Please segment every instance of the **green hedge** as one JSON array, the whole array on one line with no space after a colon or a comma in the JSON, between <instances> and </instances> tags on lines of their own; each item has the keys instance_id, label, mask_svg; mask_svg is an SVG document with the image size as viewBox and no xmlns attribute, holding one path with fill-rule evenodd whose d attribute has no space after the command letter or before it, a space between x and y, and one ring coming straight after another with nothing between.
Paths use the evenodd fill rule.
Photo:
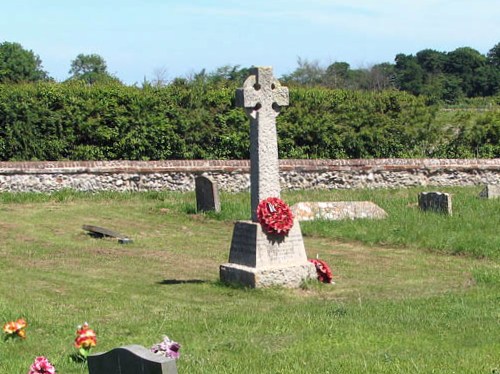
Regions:
<instances>
[{"instance_id":1,"label":"green hedge","mask_svg":"<svg viewBox=\"0 0 500 374\"><path fill-rule=\"evenodd\" d=\"M76 82L70 84L50 83L12 85L0 85L0 160L106 160L119 159L142 160L175 159L245 159L249 157L249 122L241 108L234 108L234 86L227 83L210 85L180 81L162 88L125 86L117 84L90 86ZM442 119L436 107L427 105L424 98L397 91L388 91L380 93L312 88L295 88L290 90L290 106L283 109L277 120L280 154L281 158L375 158L398 157L500 157L500 110L494 109L483 112L465 111L450 112Z\"/></svg>"}]
</instances>

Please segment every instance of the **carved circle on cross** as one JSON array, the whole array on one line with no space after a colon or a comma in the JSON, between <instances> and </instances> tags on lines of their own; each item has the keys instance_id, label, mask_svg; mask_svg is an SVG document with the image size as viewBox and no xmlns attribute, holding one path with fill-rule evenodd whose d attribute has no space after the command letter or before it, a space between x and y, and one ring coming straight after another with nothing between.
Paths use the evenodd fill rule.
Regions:
<instances>
[{"instance_id":1,"label":"carved circle on cross","mask_svg":"<svg viewBox=\"0 0 500 374\"><path fill-rule=\"evenodd\" d=\"M281 106L288 105L288 88L282 87L278 81L272 75L272 69L258 68L245 81L242 88L237 90L237 105L243 107L247 115L256 120L258 112L271 117L275 117L280 113Z\"/></svg>"}]
</instances>

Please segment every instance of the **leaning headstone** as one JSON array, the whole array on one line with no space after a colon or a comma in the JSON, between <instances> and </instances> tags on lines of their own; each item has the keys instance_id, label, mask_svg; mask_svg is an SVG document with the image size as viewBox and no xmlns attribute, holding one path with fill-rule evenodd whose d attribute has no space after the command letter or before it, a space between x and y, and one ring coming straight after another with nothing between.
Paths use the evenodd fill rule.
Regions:
<instances>
[{"instance_id":1,"label":"leaning headstone","mask_svg":"<svg viewBox=\"0 0 500 374\"><path fill-rule=\"evenodd\" d=\"M87 231L92 235L96 237L113 237L117 239L120 244L126 244L134 242L128 237L120 233L113 231L109 229L97 226L89 225L84 225L83 224L82 229Z\"/></svg>"},{"instance_id":2,"label":"leaning headstone","mask_svg":"<svg viewBox=\"0 0 500 374\"><path fill-rule=\"evenodd\" d=\"M250 75L245 81L243 87L236 92L236 102L238 106L243 107L250 120L250 148L251 214L252 221L240 221L235 224L228 263L220 265L220 277L223 282L236 283L255 288L271 286L299 287L303 281L317 277L315 267L307 259L299 222L296 220L287 236L272 235L265 232L257 220L257 206L263 200L270 197L280 198L279 168L276 123L276 119L282 106L288 105L288 89L284 87L273 77L272 68L268 67L251 68Z\"/></svg>"},{"instance_id":3,"label":"leaning headstone","mask_svg":"<svg viewBox=\"0 0 500 374\"><path fill-rule=\"evenodd\" d=\"M88 357L88 362L89 374L178 374L175 359L156 354L142 346L136 345L127 345L129 346L120 347L104 353L93 354Z\"/></svg>"},{"instance_id":4,"label":"leaning headstone","mask_svg":"<svg viewBox=\"0 0 500 374\"><path fill-rule=\"evenodd\" d=\"M490 199L499 198L500 196L500 185L492 185L490 184L485 186L483 190L480 192L479 196L483 198Z\"/></svg>"},{"instance_id":5,"label":"leaning headstone","mask_svg":"<svg viewBox=\"0 0 500 374\"><path fill-rule=\"evenodd\" d=\"M369 201L343 201L339 202L301 202L294 204L291 208L295 216L300 221L320 220L371 219L382 219L387 217L387 214L384 210L374 203Z\"/></svg>"},{"instance_id":6,"label":"leaning headstone","mask_svg":"<svg viewBox=\"0 0 500 374\"><path fill-rule=\"evenodd\" d=\"M432 211L445 214L452 215L452 200L450 194L446 193L436 192L423 192L419 194L418 199L419 208L423 211Z\"/></svg>"},{"instance_id":7,"label":"leaning headstone","mask_svg":"<svg viewBox=\"0 0 500 374\"><path fill-rule=\"evenodd\" d=\"M203 175L195 177L195 185L196 195L197 211L200 212L209 211L213 211L220 212L221 208L219 195L217 183L211 178Z\"/></svg>"}]
</instances>

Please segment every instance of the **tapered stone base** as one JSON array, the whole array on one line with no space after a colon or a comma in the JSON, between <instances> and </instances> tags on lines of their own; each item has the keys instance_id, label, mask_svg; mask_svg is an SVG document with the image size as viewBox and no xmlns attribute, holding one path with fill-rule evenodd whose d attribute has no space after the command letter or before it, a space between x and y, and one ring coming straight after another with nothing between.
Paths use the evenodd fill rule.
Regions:
<instances>
[{"instance_id":1,"label":"tapered stone base","mask_svg":"<svg viewBox=\"0 0 500 374\"><path fill-rule=\"evenodd\" d=\"M242 285L253 288L260 288L276 286L291 288L297 288L301 286L303 282L317 277L315 266L311 263L307 262L301 265L284 266L263 268L255 268L237 264L228 263L220 265L220 279L225 283Z\"/></svg>"},{"instance_id":2,"label":"tapered stone base","mask_svg":"<svg viewBox=\"0 0 500 374\"><path fill-rule=\"evenodd\" d=\"M222 282L238 284L254 288L277 286L293 288L299 287L304 281L316 278L316 270L314 265L308 262L301 233L299 221L295 220L292 228L287 236L271 235L265 233L259 223L248 221L242 221L236 222L233 233L229 258L229 263L220 265L220 278Z\"/></svg>"}]
</instances>

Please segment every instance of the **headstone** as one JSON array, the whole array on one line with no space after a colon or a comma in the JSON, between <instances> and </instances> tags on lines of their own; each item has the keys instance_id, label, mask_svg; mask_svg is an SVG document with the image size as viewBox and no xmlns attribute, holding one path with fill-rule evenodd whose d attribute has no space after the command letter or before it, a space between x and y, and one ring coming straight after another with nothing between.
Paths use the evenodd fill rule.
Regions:
<instances>
[{"instance_id":1,"label":"headstone","mask_svg":"<svg viewBox=\"0 0 500 374\"><path fill-rule=\"evenodd\" d=\"M382 219L387 217L387 213L375 203L367 201L342 201L340 202L301 202L294 204L291 208L295 216L300 221L321 220L368 219Z\"/></svg>"},{"instance_id":2,"label":"headstone","mask_svg":"<svg viewBox=\"0 0 500 374\"><path fill-rule=\"evenodd\" d=\"M490 184L485 186L483 190L480 192L479 196L483 198L490 199L499 198L500 196L500 185L492 185Z\"/></svg>"},{"instance_id":3,"label":"headstone","mask_svg":"<svg viewBox=\"0 0 500 374\"><path fill-rule=\"evenodd\" d=\"M219 195L217 183L211 178L206 176L201 175L195 178L195 185L196 195L197 211L200 212L209 211L213 211L220 212L221 208Z\"/></svg>"},{"instance_id":4,"label":"headstone","mask_svg":"<svg viewBox=\"0 0 500 374\"><path fill-rule=\"evenodd\" d=\"M419 208L423 211L432 211L445 214L452 215L452 200L450 194L446 193L436 192L423 192L419 194L418 199Z\"/></svg>"},{"instance_id":5,"label":"headstone","mask_svg":"<svg viewBox=\"0 0 500 374\"><path fill-rule=\"evenodd\" d=\"M89 225L83 225L82 228L84 230L89 231L90 234L99 237L104 237L104 236L117 238L119 243L122 244L126 244L131 243L134 241L133 240L122 234L109 229L97 226Z\"/></svg>"},{"instance_id":6,"label":"headstone","mask_svg":"<svg viewBox=\"0 0 500 374\"><path fill-rule=\"evenodd\" d=\"M282 286L287 287L299 287L306 279L316 279L315 265L308 263L299 222L295 220L292 228L287 236L270 235L263 230L257 219L257 207L259 202L269 197L280 197L280 188L276 120L282 106L288 105L288 89L284 87L274 78L271 67L251 68L250 75L245 81L242 88L236 91L236 104L244 109L250 120L250 141L251 221L240 221L235 224L230 251L229 262L220 266L220 278L225 283L237 283L252 287Z\"/></svg>"},{"instance_id":7,"label":"headstone","mask_svg":"<svg viewBox=\"0 0 500 374\"><path fill-rule=\"evenodd\" d=\"M177 369L175 359L156 354L142 346L136 345L127 345L129 346L120 347L104 353L93 354L88 357L88 362L89 374L177 374Z\"/></svg>"}]
</instances>

